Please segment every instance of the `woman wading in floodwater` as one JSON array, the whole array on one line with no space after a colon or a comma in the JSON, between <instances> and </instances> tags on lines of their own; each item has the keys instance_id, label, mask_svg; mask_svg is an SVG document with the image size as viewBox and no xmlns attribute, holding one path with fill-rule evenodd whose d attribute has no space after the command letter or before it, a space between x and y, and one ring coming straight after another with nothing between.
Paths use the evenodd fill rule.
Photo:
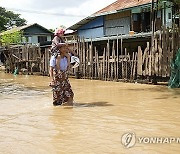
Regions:
<instances>
[{"instance_id":1,"label":"woman wading in floodwater","mask_svg":"<svg viewBox=\"0 0 180 154\"><path fill-rule=\"evenodd\" d=\"M69 66L68 64L68 60L66 56L67 52L67 46L66 44L62 44L58 46L58 51L57 55L51 56L50 63L50 75L51 81L50 85L52 86L53 92L53 104L54 106L59 105L65 104L66 105L73 105L73 100L74 94L71 88L70 81L69 83L68 76L68 70Z\"/></svg>"}]
</instances>

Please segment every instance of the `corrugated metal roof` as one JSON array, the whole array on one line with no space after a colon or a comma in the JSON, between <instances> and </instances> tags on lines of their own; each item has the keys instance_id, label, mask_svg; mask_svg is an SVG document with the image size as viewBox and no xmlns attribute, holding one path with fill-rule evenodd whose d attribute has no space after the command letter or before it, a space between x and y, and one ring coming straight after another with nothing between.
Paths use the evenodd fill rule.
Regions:
<instances>
[{"instance_id":1,"label":"corrugated metal roof","mask_svg":"<svg viewBox=\"0 0 180 154\"><path fill-rule=\"evenodd\" d=\"M75 24L68 28L69 29L76 30L83 25L94 19L99 16L104 15L111 14L121 11L119 10L124 10L126 9L135 7L147 4L149 4L153 1L151 0L118 0L113 3L102 9L87 17ZM153 0L155 1L157 0Z\"/></svg>"},{"instance_id":2,"label":"corrugated metal roof","mask_svg":"<svg viewBox=\"0 0 180 154\"><path fill-rule=\"evenodd\" d=\"M122 9L129 8L141 5L147 4L152 2L152 0L117 0L117 1L100 10L93 14L94 15L96 15L101 14L106 12L117 11Z\"/></svg>"},{"instance_id":3,"label":"corrugated metal roof","mask_svg":"<svg viewBox=\"0 0 180 154\"><path fill-rule=\"evenodd\" d=\"M77 23L66 29L76 30L83 25L96 18L97 17L91 17L89 16L83 19Z\"/></svg>"}]
</instances>

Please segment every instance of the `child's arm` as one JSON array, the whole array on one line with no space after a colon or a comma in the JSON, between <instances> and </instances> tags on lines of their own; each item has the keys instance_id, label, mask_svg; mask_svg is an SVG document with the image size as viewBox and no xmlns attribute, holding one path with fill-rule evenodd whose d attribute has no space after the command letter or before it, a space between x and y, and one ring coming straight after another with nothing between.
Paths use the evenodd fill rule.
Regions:
<instances>
[{"instance_id":1,"label":"child's arm","mask_svg":"<svg viewBox=\"0 0 180 154\"><path fill-rule=\"evenodd\" d=\"M54 80L53 71L53 67L51 65L49 70L50 80L50 86L53 85L54 85Z\"/></svg>"}]
</instances>

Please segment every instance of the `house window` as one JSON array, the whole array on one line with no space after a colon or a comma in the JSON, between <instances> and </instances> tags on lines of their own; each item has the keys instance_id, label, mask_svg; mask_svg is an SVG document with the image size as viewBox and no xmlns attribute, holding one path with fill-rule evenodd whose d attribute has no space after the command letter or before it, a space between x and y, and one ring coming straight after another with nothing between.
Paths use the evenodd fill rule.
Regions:
<instances>
[{"instance_id":1,"label":"house window","mask_svg":"<svg viewBox=\"0 0 180 154\"><path fill-rule=\"evenodd\" d=\"M38 36L38 43L42 42L46 42L47 40L47 36Z\"/></svg>"},{"instance_id":2,"label":"house window","mask_svg":"<svg viewBox=\"0 0 180 154\"><path fill-rule=\"evenodd\" d=\"M171 19L171 13L168 13L168 19Z\"/></svg>"},{"instance_id":3,"label":"house window","mask_svg":"<svg viewBox=\"0 0 180 154\"><path fill-rule=\"evenodd\" d=\"M161 11L159 9L157 12L157 18L161 18Z\"/></svg>"},{"instance_id":4,"label":"house window","mask_svg":"<svg viewBox=\"0 0 180 154\"><path fill-rule=\"evenodd\" d=\"M138 21L138 15L137 14L133 14L133 21Z\"/></svg>"},{"instance_id":5,"label":"house window","mask_svg":"<svg viewBox=\"0 0 180 154\"><path fill-rule=\"evenodd\" d=\"M31 43L32 43L32 37L28 37L28 41L26 42Z\"/></svg>"}]
</instances>

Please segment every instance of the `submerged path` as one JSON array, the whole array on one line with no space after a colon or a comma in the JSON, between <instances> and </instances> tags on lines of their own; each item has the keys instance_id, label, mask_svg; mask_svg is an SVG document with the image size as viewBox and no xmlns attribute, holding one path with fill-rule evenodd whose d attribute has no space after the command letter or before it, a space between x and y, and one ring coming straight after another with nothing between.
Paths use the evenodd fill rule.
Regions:
<instances>
[{"instance_id":1,"label":"submerged path","mask_svg":"<svg viewBox=\"0 0 180 154\"><path fill-rule=\"evenodd\" d=\"M0 153L18 153L52 153L50 154L59 153L75 153L79 154L90 153L112 153L116 154L123 153L180 153L180 143L162 143L156 144L146 143L147 139L142 143L136 143L132 148L124 148L121 142L122 135L128 132L135 133L136 137L180 137L180 89L169 89L165 86L160 86L112 82L70 79L75 96L75 105L72 107L55 107L52 105L51 90L48 86L49 81L48 77L38 76L14 76L0 72Z\"/></svg>"}]
</instances>

